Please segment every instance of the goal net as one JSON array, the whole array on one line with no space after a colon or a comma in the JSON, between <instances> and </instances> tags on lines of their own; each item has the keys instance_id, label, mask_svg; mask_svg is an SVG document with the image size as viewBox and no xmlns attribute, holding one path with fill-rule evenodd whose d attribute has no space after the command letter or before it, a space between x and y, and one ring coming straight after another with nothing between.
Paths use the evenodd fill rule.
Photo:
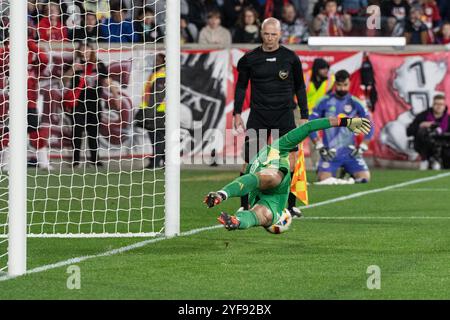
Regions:
<instances>
[{"instance_id":1,"label":"goal net","mask_svg":"<svg viewBox=\"0 0 450 320\"><path fill-rule=\"evenodd\" d=\"M30 237L102 237L151 236L164 234L167 213L165 195L167 176L177 178L176 164L167 157L166 131L177 127L168 125L169 90L177 90L177 78L171 79L165 64L170 58L168 41L177 50L176 44L166 38L172 27L167 27L172 14L166 15L165 0L136 1L116 0L104 1L32 0L27 2L28 23L26 46L28 54L26 87L21 90L27 101L23 121L27 136L25 157L27 162L26 234ZM0 270L6 271L8 223L12 216L7 207L11 200L12 167L21 154L14 154L11 147L9 109L14 105L14 97L10 96L9 84L10 57L14 54L9 43L9 30L12 26L8 1L2 1L2 39L0 81L0 129L1 133L0 218ZM177 234L177 216L172 225L170 235ZM177 3L172 0L167 0L167 5ZM178 208L173 206L172 213Z\"/></svg>"}]
</instances>

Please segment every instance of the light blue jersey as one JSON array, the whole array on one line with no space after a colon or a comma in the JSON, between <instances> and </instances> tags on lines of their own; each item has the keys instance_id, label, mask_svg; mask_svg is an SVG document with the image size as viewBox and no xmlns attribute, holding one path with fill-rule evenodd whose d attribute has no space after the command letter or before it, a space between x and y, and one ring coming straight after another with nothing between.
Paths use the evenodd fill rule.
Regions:
<instances>
[{"instance_id":1,"label":"light blue jersey","mask_svg":"<svg viewBox=\"0 0 450 320\"><path fill-rule=\"evenodd\" d=\"M332 93L323 97L316 106L309 118L311 120L326 117L361 117L370 119L370 115L367 109L361 101L349 94L340 99L333 93ZM349 145L355 145L355 140L356 136L350 131L345 128L339 127L334 127L329 129L324 130L323 143L327 148L335 148L337 152L337 157L341 154L346 154L350 152ZM370 139L373 134L373 127L371 131L366 137L366 139ZM313 132L310 136L313 139L317 137L317 132Z\"/></svg>"}]
</instances>

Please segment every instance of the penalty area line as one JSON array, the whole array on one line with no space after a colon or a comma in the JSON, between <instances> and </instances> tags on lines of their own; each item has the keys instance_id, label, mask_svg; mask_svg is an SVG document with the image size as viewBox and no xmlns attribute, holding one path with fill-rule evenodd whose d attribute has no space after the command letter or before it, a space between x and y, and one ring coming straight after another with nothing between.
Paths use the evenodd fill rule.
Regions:
<instances>
[{"instance_id":1,"label":"penalty area line","mask_svg":"<svg viewBox=\"0 0 450 320\"><path fill-rule=\"evenodd\" d=\"M160 237L139 242L126 246L107 251L99 254L77 257L51 264L35 268L27 271L24 275L28 275L42 272L61 267L97 258L110 256L126 252L143 247L147 245L169 239L173 237ZM320 202L315 204L300 207L301 209L305 209L351 199L363 196L369 194L381 192L410 185L434 180L445 177L450 176L450 172L448 173L444 173L428 177L412 180L382 188L369 190ZM216 225L195 229L181 233L176 237L183 237L193 235L205 231L221 228L223 225ZM0 282L10 280L22 276L0 276ZM329 219L333 218L336 219L340 217L307 217L302 219ZM345 219L350 217L341 217Z\"/></svg>"}]
</instances>

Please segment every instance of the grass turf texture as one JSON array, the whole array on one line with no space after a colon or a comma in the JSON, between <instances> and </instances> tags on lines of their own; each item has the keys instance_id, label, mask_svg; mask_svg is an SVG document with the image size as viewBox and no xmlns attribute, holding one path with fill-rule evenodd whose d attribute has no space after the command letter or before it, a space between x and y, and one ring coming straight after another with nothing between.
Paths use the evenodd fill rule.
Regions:
<instances>
[{"instance_id":1,"label":"grass turf texture","mask_svg":"<svg viewBox=\"0 0 450 320\"><path fill-rule=\"evenodd\" d=\"M97 258L76 264L81 268L81 290L66 289L67 266L29 275L16 279L0 282L0 299L241 299L450 299L450 176L430 181L304 210L305 217L327 217L331 219L295 219L289 232L281 235L273 235L260 228L243 231L229 232L223 229L210 230L189 236L160 241L132 251L108 257ZM182 171L181 227L183 231L214 225L221 209L232 213L238 206L239 199L228 200L218 208L206 209L201 201L208 191L217 189L236 176L236 172L216 170L212 171ZM138 242L144 239L33 239L28 239L28 269L80 256L91 255ZM372 183L364 185L325 186L309 186L310 202L314 203L362 191L379 188L423 177L436 175L436 172L374 170ZM378 265L381 269L381 290L368 290L366 269L369 265ZM408 217L446 217L449 219L408 219ZM352 219L333 219L333 217L355 217Z\"/></svg>"}]
</instances>

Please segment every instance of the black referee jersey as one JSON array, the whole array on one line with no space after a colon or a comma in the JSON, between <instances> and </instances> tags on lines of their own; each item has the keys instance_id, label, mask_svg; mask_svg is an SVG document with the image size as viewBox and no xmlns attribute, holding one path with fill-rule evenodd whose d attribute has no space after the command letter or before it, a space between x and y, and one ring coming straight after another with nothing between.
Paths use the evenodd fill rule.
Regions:
<instances>
[{"instance_id":1,"label":"black referee jersey","mask_svg":"<svg viewBox=\"0 0 450 320\"><path fill-rule=\"evenodd\" d=\"M270 52L263 51L261 46L245 54L238 62L238 71L239 73L235 91L234 111L233 114L240 114L241 112L249 80L251 83L251 99L250 103L251 113L255 112L268 115L285 111L295 109L296 105L294 98L296 95L302 119L308 119L308 113L306 92L301 62L295 52L281 45L277 50Z\"/></svg>"}]
</instances>

